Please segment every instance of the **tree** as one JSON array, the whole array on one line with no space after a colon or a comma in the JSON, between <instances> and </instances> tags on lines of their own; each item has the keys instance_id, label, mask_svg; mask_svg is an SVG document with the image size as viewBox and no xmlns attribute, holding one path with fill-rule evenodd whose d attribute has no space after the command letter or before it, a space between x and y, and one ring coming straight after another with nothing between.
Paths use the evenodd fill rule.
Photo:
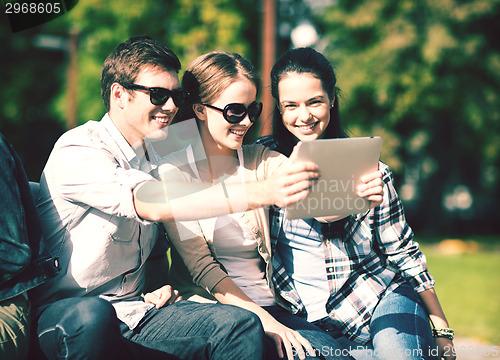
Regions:
<instances>
[{"instance_id":1,"label":"tree","mask_svg":"<svg viewBox=\"0 0 500 360\"><path fill-rule=\"evenodd\" d=\"M500 172L500 45L499 0L450 0L446 1L388 0L340 0L317 16L324 30L328 45L324 52L336 67L343 96L341 103L343 118L354 136L381 135L384 139L383 159L392 167L399 183L407 186L401 194L406 200L414 223L429 230L449 233L470 231L479 232L493 231L491 213L496 207L493 199L499 199Z\"/></svg>"},{"instance_id":2,"label":"tree","mask_svg":"<svg viewBox=\"0 0 500 360\"><path fill-rule=\"evenodd\" d=\"M56 19L35 28L15 33L10 32L7 20L0 26L0 41L7 56L0 58L2 87L0 93L3 102L0 112L0 131L4 132L19 152L25 164L30 179L37 180L55 140L59 136L66 121L68 103L66 71L68 60L67 52L63 50L40 49L35 46L37 35L47 34L67 40L70 31L78 31L78 91L78 125L90 120L100 120L105 111L100 95L100 71L106 56L121 42L134 35L148 34L157 40L164 41L179 57L184 68L197 56L205 52L217 49L238 52L257 64L258 50L259 31L255 31L255 24L259 24L260 11L253 0L215 0L211 1L195 0L121 0L88 0L79 2L71 11Z\"/></svg>"}]
</instances>

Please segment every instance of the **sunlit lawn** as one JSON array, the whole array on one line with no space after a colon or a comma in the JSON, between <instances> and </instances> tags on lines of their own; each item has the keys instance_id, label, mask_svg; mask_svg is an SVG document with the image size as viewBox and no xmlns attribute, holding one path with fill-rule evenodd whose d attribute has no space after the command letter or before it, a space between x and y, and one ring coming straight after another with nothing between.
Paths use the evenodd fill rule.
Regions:
<instances>
[{"instance_id":1,"label":"sunlit lawn","mask_svg":"<svg viewBox=\"0 0 500 360\"><path fill-rule=\"evenodd\" d=\"M473 245L479 245L477 249L470 249L470 253L452 254L445 254L437 244L436 239L415 239L420 242L422 251L426 254L428 267L436 281L435 287L450 324L454 328L457 337L475 338L496 345L500 345L500 236L495 237L483 237L462 239L466 241L474 240Z\"/></svg>"}]
</instances>

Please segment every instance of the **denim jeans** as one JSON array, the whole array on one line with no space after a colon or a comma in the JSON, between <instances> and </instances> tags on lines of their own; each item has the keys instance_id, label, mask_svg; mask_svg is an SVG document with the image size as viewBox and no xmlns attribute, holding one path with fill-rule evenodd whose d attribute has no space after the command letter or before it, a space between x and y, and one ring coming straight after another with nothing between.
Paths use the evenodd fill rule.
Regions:
<instances>
[{"instance_id":1,"label":"denim jeans","mask_svg":"<svg viewBox=\"0 0 500 360\"><path fill-rule=\"evenodd\" d=\"M263 308L267 311L278 321L284 325L292 329L297 331L310 342L315 351L316 357L307 356L307 360L318 359L337 360L352 359L348 353L348 348L343 347L341 343L332 337L322 329L310 323L304 318L292 314L280 306L269 306ZM271 351L269 343L266 343L266 348L269 353ZM298 359L297 354L294 359ZM274 341L272 345L274 347Z\"/></svg>"},{"instance_id":2,"label":"denim jeans","mask_svg":"<svg viewBox=\"0 0 500 360\"><path fill-rule=\"evenodd\" d=\"M58 301L44 309L37 322L37 331L40 348L48 359L89 359L93 360L126 359L262 359L264 333L258 317L252 313L237 307L218 304L201 304L183 300L160 309L153 308L146 314L137 327L132 330L117 319L114 309L109 302L95 297L87 298L71 298ZM39 359L40 354L33 353L31 357Z\"/></svg>"},{"instance_id":3,"label":"denim jeans","mask_svg":"<svg viewBox=\"0 0 500 360\"><path fill-rule=\"evenodd\" d=\"M363 346L346 338L335 325L329 323L327 318L314 322L335 338L345 347L350 349L350 353L356 360L375 359L382 360L432 359L431 350L434 344L428 316L422 305L416 292L409 285L401 285L393 291L383 296L373 313L370 324L371 342Z\"/></svg>"}]
</instances>

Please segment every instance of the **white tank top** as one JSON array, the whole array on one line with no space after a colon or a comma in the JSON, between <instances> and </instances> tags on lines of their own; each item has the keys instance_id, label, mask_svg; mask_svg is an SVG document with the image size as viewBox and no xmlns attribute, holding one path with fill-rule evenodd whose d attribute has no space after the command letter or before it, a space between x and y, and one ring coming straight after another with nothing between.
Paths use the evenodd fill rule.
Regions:
<instances>
[{"instance_id":1,"label":"white tank top","mask_svg":"<svg viewBox=\"0 0 500 360\"><path fill-rule=\"evenodd\" d=\"M208 223L212 225L207 228L213 229L213 244L217 255L217 259L221 262L227 271L229 276L240 289L251 299L260 306L270 306L275 304L274 298L267 284L265 276L265 263L259 254L257 249L258 243L253 234L241 220L243 213L237 213L204 220L204 231L206 231ZM187 155L190 167L197 178L201 181L201 178L195 164L193 151L190 145L187 149ZM237 151L239 163L239 168L235 176L240 176L241 183L245 181L243 170L244 164L242 149L240 147ZM230 182L230 179L225 179L226 182Z\"/></svg>"}]
</instances>

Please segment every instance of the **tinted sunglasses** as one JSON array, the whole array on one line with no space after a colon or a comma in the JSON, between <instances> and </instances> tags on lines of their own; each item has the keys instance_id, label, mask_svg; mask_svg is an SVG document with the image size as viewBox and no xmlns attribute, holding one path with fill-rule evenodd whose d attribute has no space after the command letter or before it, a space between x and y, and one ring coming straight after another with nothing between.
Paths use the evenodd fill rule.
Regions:
<instances>
[{"instance_id":1,"label":"tinted sunglasses","mask_svg":"<svg viewBox=\"0 0 500 360\"><path fill-rule=\"evenodd\" d=\"M252 102L247 108L244 104L238 103L231 103L227 105L223 109L207 104L201 104L215 110L221 112L225 120L231 124L235 124L241 122L246 116L248 113L249 118L252 123L255 122L261 113L263 104L260 102Z\"/></svg>"},{"instance_id":2,"label":"tinted sunglasses","mask_svg":"<svg viewBox=\"0 0 500 360\"><path fill-rule=\"evenodd\" d=\"M176 89L172 90L160 87L149 87L136 84L131 84L123 87L129 90L141 90L149 92L150 98L150 102L154 105L163 105L167 102L169 98L173 99L174 103L177 107L181 107L184 103L186 99L188 94L185 90L181 89Z\"/></svg>"}]
</instances>

